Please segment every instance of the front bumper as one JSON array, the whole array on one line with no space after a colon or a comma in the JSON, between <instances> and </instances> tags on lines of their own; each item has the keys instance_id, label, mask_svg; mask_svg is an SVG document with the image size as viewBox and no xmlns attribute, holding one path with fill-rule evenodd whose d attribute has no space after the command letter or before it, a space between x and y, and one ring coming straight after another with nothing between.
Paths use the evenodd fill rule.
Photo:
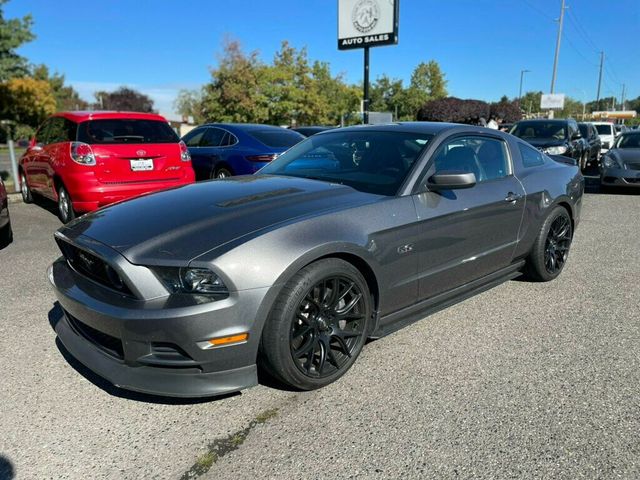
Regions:
<instances>
[{"instance_id":1,"label":"front bumper","mask_svg":"<svg viewBox=\"0 0 640 480\"><path fill-rule=\"evenodd\" d=\"M228 299L201 304L184 304L168 297L147 301L138 300L116 292L97 284L74 271L61 257L50 267L49 278L64 314L55 327L59 340L73 356L88 368L117 386L127 389L152 394L180 397L199 397L219 395L234 392L257 384L256 358L262 322L256 322L257 313L267 289L257 289L232 293ZM249 331L249 339L246 343L206 349L200 347L207 339L237 334Z\"/></svg>"},{"instance_id":2,"label":"front bumper","mask_svg":"<svg viewBox=\"0 0 640 480\"><path fill-rule=\"evenodd\" d=\"M601 185L620 187L633 187L640 188L640 170L625 169L619 168L601 168L600 175Z\"/></svg>"}]
</instances>

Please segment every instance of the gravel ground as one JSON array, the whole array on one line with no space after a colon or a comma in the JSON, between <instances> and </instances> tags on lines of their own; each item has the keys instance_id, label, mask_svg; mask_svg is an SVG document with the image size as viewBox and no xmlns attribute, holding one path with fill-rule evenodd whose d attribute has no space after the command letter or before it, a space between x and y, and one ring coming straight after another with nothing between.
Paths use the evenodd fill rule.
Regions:
<instances>
[{"instance_id":1,"label":"gravel ground","mask_svg":"<svg viewBox=\"0 0 640 480\"><path fill-rule=\"evenodd\" d=\"M60 224L51 212L37 205L11 204L16 242L0 252L0 478L187 478L605 478L640 478L640 470L640 230L640 195L586 195L582 218L567 267L558 281L540 285L513 280L370 344L365 349L353 369L338 382L317 392L297 393L261 385L237 395L211 401L175 401L120 391L88 372L59 348L50 324L59 315L45 277L46 267L58 254L51 234Z\"/></svg>"}]
</instances>

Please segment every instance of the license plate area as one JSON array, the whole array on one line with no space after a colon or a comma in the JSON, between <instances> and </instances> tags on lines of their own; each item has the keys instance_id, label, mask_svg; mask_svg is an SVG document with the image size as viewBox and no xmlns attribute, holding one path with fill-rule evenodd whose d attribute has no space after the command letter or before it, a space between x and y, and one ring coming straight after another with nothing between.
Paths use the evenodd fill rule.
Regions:
<instances>
[{"instance_id":1,"label":"license plate area","mask_svg":"<svg viewBox=\"0 0 640 480\"><path fill-rule=\"evenodd\" d=\"M154 169L153 159L130 159L130 167L132 171L150 171Z\"/></svg>"}]
</instances>

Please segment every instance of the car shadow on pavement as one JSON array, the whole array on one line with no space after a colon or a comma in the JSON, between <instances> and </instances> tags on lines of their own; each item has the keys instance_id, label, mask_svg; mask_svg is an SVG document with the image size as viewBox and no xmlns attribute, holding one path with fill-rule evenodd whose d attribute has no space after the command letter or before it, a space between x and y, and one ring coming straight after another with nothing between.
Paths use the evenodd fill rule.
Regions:
<instances>
[{"instance_id":1,"label":"car shadow on pavement","mask_svg":"<svg viewBox=\"0 0 640 480\"><path fill-rule=\"evenodd\" d=\"M136 392L119 388L95 373L79 361L71 354L56 336L55 342L58 349L62 356L72 368L90 382L110 395L119 398L141 402L148 403L171 405L184 405L206 403L225 399L241 395L241 392L237 392L213 397L185 398L167 397ZM48 317L49 322L54 331L58 322L63 318L63 311L57 301L49 312ZM1 475L0 480L4 480Z\"/></svg>"},{"instance_id":2,"label":"car shadow on pavement","mask_svg":"<svg viewBox=\"0 0 640 480\"><path fill-rule=\"evenodd\" d=\"M0 480L11 480L15 478L15 469L12 463L8 458L3 455L0 455Z\"/></svg>"},{"instance_id":3,"label":"car shadow on pavement","mask_svg":"<svg viewBox=\"0 0 640 480\"><path fill-rule=\"evenodd\" d=\"M52 200L44 197L37 194L33 194L33 203L39 207L49 212L53 215L58 218L59 214L57 203Z\"/></svg>"}]
</instances>

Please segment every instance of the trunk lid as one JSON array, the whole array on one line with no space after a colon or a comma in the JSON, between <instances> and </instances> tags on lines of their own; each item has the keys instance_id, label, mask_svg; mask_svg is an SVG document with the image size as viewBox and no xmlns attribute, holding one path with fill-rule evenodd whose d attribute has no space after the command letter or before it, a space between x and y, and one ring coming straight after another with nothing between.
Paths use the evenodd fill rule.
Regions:
<instances>
[{"instance_id":1,"label":"trunk lid","mask_svg":"<svg viewBox=\"0 0 640 480\"><path fill-rule=\"evenodd\" d=\"M178 180L183 176L182 169L190 164L180 161L180 148L178 142L174 143L148 144L103 144L91 145L96 158L96 175L99 181L106 184L133 183L143 183L148 182Z\"/></svg>"}]
</instances>

